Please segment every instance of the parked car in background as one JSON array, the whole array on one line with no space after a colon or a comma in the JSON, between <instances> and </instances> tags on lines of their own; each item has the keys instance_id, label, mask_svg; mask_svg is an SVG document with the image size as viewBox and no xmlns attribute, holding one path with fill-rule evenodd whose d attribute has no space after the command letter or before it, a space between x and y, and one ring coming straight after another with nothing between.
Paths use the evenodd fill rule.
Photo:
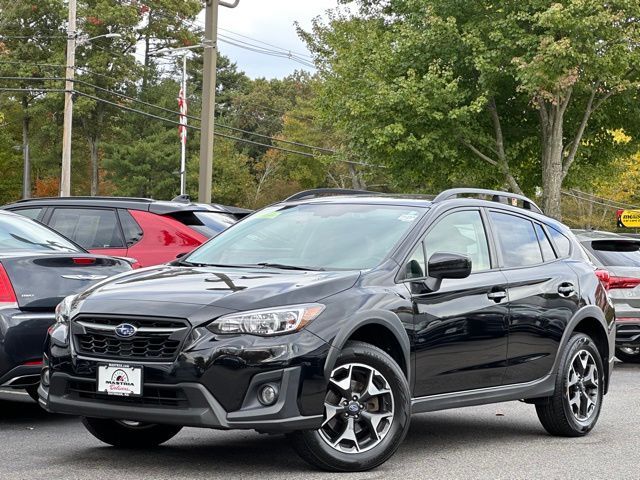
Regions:
<instances>
[{"instance_id":1,"label":"parked car in background","mask_svg":"<svg viewBox=\"0 0 640 480\"><path fill-rule=\"evenodd\" d=\"M351 191L325 198L326 191L301 193L253 214L172 264L131 272L62 301L45 347L40 403L48 411L82 416L85 427L100 441L123 448L151 447L169 440L185 426L225 429L253 429L267 433L288 433L297 452L315 467L335 471L362 471L376 467L393 455L407 433L412 413L523 399L534 406L544 428L553 435L579 437L595 427L609 386L615 338L614 309L590 262L567 227L543 214L529 198L502 192L467 189L444 191L433 200Z\"/></svg>"},{"instance_id":2,"label":"parked car in background","mask_svg":"<svg viewBox=\"0 0 640 480\"><path fill-rule=\"evenodd\" d=\"M617 331L616 340L616 355L620 360L625 362L640 363L640 239L608 232L575 230L576 235L589 254L593 263L600 269L599 275L606 286L615 306Z\"/></svg>"},{"instance_id":3,"label":"parked car in background","mask_svg":"<svg viewBox=\"0 0 640 480\"><path fill-rule=\"evenodd\" d=\"M136 258L139 268L173 261L177 256L187 253L236 222L236 217L230 208L220 205L210 205L191 203L185 196L177 201L159 201L141 198L107 197L55 197L23 200L1 207L7 210L12 211L42 222L93 253Z\"/></svg>"},{"instance_id":4,"label":"parked car in background","mask_svg":"<svg viewBox=\"0 0 640 480\"><path fill-rule=\"evenodd\" d=\"M92 254L38 222L16 214L0 211L0 387L26 389L32 397L36 398L42 363L43 346L47 330L54 322L56 305L68 295L78 293L97 282L119 273L131 270L131 265L127 260Z\"/></svg>"}]
</instances>

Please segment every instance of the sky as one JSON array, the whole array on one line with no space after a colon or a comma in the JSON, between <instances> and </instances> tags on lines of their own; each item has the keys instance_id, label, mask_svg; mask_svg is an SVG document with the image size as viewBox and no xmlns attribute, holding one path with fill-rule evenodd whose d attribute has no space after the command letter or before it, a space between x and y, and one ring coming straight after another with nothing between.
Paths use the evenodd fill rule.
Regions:
<instances>
[{"instance_id":1,"label":"sky","mask_svg":"<svg viewBox=\"0 0 640 480\"><path fill-rule=\"evenodd\" d=\"M239 68L252 78L264 77L269 78L281 78L299 69L311 70L311 68L288 58L280 58L250 51L227 43L229 40L235 43L246 42L271 50L285 51L289 50L296 53L302 60L310 61L309 54L304 44L297 35L294 22L298 21L304 29L310 28L312 19L337 6L337 0L241 0L235 9L229 9L221 6L219 12L219 26L220 52L235 61ZM199 24L204 22L204 11L198 19ZM279 48L258 43L256 40L269 43ZM251 37L251 39L246 38L239 35Z\"/></svg>"}]
</instances>

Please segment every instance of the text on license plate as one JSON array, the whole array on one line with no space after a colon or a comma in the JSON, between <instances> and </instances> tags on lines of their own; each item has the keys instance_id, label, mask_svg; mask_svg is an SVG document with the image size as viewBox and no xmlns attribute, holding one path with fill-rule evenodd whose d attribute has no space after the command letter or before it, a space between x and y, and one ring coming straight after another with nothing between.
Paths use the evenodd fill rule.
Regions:
<instances>
[{"instance_id":1,"label":"text on license plate","mask_svg":"<svg viewBox=\"0 0 640 480\"><path fill-rule=\"evenodd\" d=\"M103 364L98 366L97 381L97 389L98 393L105 393L109 395L128 396L141 396L143 383L143 367L118 364Z\"/></svg>"}]
</instances>

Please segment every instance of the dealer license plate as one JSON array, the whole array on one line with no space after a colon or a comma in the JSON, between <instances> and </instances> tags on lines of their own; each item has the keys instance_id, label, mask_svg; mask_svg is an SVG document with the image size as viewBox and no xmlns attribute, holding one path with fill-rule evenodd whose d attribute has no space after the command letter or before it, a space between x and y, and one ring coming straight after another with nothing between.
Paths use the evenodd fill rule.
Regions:
<instances>
[{"instance_id":1,"label":"dealer license plate","mask_svg":"<svg viewBox=\"0 0 640 480\"><path fill-rule=\"evenodd\" d=\"M120 364L98 364L97 381L97 389L98 393L105 393L109 395L126 396L141 396L143 385L143 368L139 366L132 366Z\"/></svg>"}]
</instances>

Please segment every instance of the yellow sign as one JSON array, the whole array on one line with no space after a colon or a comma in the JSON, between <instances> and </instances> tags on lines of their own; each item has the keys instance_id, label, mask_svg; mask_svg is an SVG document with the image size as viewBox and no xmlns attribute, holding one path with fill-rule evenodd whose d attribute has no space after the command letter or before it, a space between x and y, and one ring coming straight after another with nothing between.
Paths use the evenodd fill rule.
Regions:
<instances>
[{"instance_id":1,"label":"yellow sign","mask_svg":"<svg viewBox=\"0 0 640 480\"><path fill-rule=\"evenodd\" d=\"M623 210L618 212L618 222L621 226L629 228L640 228L640 210Z\"/></svg>"}]
</instances>

